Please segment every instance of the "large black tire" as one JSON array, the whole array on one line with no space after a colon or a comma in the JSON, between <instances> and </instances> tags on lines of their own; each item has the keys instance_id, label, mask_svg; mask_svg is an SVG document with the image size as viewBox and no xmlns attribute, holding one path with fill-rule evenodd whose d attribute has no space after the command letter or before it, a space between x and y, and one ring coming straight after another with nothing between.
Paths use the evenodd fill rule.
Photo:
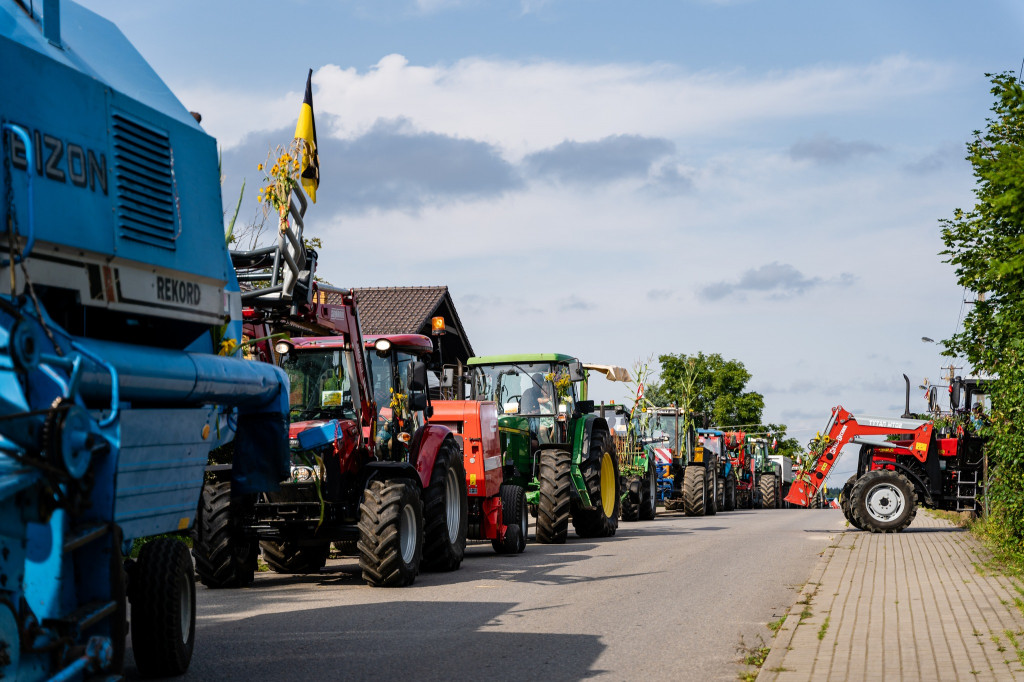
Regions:
<instances>
[{"instance_id":1,"label":"large black tire","mask_svg":"<svg viewBox=\"0 0 1024 682\"><path fill-rule=\"evenodd\" d=\"M777 490L776 478L775 474L764 474L760 477L759 484L759 488L761 496L761 508L766 509L773 509L777 507L777 500L776 496Z\"/></svg>"},{"instance_id":2,"label":"large black tire","mask_svg":"<svg viewBox=\"0 0 1024 682\"><path fill-rule=\"evenodd\" d=\"M492 548L500 554L518 554L525 550L528 532L528 515L526 507L525 492L520 486L511 484L502 484L500 488L500 495L502 506L502 522L506 527L504 541L492 540Z\"/></svg>"},{"instance_id":3,"label":"large black tire","mask_svg":"<svg viewBox=\"0 0 1024 682\"><path fill-rule=\"evenodd\" d=\"M863 524L863 529L875 533L886 533L899 532L908 527L916 516L917 506L916 494L912 483L903 475L894 471L881 470L867 472L857 480L853 487L851 500L858 520Z\"/></svg>"},{"instance_id":4,"label":"large black tire","mask_svg":"<svg viewBox=\"0 0 1024 682\"><path fill-rule=\"evenodd\" d=\"M639 513L640 520L652 520L656 517L657 511L657 468L654 459L648 460L648 467L645 478L642 482L643 499L640 506Z\"/></svg>"},{"instance_id":5,"label":"large black tire","mask_svg":"<svg viewBox=\"0 0 1024 682\"><path fill-rule=\"evenodd\" d=\"M341 541L334 541L332 544L332 549L340 555L343 556L359 556L358 541L354 540L343 540Z\"/></svg>"},{"instance_id":6,"label":"large black tire","mask_svg":"<svg viewBox=\"0 0 1024 682\"><path fill-rule=\"evenodd\" d=\"M726 480L725 489L725 503L723 509L725 511L732 511L736 510L736 481L734 477L730 475Z\"/></svg>"},{"instance_id":7,"label":"large black tire","mask_svg":"<svg viewBox=\"0 0 1024 682\"><path fill-rule=\"evenodd\" d=\"M543 450L540 456L538 476L539 488L536 533L537 542L547 544L560 544L566 541L570 511L571 497L571 453L560 450Z\"/></svg>"},{"instance_id":8,"label":"large black tire","mask_svg":"<svg viewBox=\"0 0 1024 682\"><path fill-rule=\"evenodd\" d=\"M384 481L372 480L364 492L359 521L360 538L358 545L363 579L368 585L376 587L400 587L412 584L417 576L422 558L424 521L418 485L411 481L399 479Z\"/></svg>"},{"instance_id":9,"label":"large black tire","mask_svg":"<svg viewBox=\"0 0 1024 682\"><path fill-rule=\"evenodd\" d=\"M638 521L640 518L640 510L643 500L635 501L632 496L628 491L635 480L641 486L645 482L634 477L624 482L624 487L626 491L621 495L621 520L629 522ZM643 491L641 491L641 499L643 495Z\"/></svg>"},{"instance_id":10,"label":"large black tire","mask_svg":"<svg viewBox=\"0 0 1024 682\"><path fill-rule=\"evenodd\" d=\"M195 589L193 565L187 546L175 537L161 537L146 543L142 548L130 574L129 595L131 606L131 635L134 658L140 674L145 677L167 677L181 675L188 669L192 655L195 637Z\"/></svg>"},{"instance_id":11,"label":"large black tire","mask_svg":"<svg viewBox=\"0 0 1024 682\"><path fill-rule=\"evenodd\" d=\"M453 438L447 438L440 447L434 464L429 487L423 492L424 521L425 525L422 567L423 571L452 571L458 569L464 557L467 541L468 519L468 499L465 469L460 449Z\"/></svg>"},{"instance_id":12,"label":"large black tire","mask_svg":"<svg viewBox=\"0 0 1024 682\"><path fill-rule=\"evenodd\" d=\"M707 497L706 472L704 466L697 466L687 466L684 471L683 486L682 490L683 510L686 516L704 516L707 505Z\"/></svg>"},{"instance_id":13,"label":"large black tire","mask_svg":"<svg viewBox=\"0 0 1024 682\"><path fill-rule=\"evenodd\" d=\"M713 469L708 468L706 472L707 482L707 494L705 508L705 516L711 516L716 515L719 509L718 500L721 487L720 480L717 475L717 468Z\"/></svg>"},{"instance_id":14,"label":"large black tire","mask_svg":"<svg viewBox=\"0 0 1024 682\"><path fill-rule=\"evenodd\" d=\"M264 560L273 571L280 574L298 574L317 573L325 566L330 550L330 542L322 542L311 546L301 545L294 541L286 540L281 542L262 540L258 543L262 551Z\"/></svg>"},{"instance_id":15,"label":"large black tire","mask_svg":"<svg viewBox=\"0 0 1024 682\"><path fill-rule=\"evenodd\" d=\"M851 501L853 488L858 476L854 474L847 480L842 489L840 495L840 508L849 523L859 529L863 530L861 523L853 516Z\"/></svg>"},{"instance_id":16,"label":"large black tire","mask_svg":"<svg viewBox=\"0 0 1024 682\"><path fill-rule=\"evenodd\" d=\"M242 534L240 514L245 503L243 498L232 499L230 481L208 482L203 487L196 523L196 532L192 552L195 562L195 570L202 584L211 589L244 587L252 584L257 566L258 544L255 539L246 538Z\"/></svg>"},{"instance_id":17,"label":"large black tire","mask_svg":"<svg viewBox=\"0 0 1024 682\"><path fill-rule=\"evenodd\" d=\"M589 509L577 508L572 515L574 530L579 537L588 538L608 537L614 535L618 526L621 510L621 496L622 488L614 442L606 430L595 428L591 436L590 450L586 459L580 463L580 471L585 483L593 508Z\"/></svg>"}]
</instances>

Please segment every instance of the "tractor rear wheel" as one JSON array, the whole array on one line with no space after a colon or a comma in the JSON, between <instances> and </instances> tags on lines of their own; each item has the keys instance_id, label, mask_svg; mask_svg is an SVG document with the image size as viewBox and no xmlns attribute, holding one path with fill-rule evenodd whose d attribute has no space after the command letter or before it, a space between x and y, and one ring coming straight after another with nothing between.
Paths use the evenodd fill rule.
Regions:
<instances>
[{"instance_id":1,"label":"tractor rear wheel","mask_svg":"<svg viewBox=\"0 0 1024 682\"><path fill-rule=\"evenodd\" d=\"M775 474L765 474L761 476L759 483L759 489L761 496L761 508L766 509L773 509L777 507L777 501L776 497L777 491L776 477Z\"/></svg>"},{"instance_id":2,"label":"tractor rear wheel","mask_svg":"<svg viewBox=\"0 0 1024 682\"><path fill-rule=\"evenodd\" d=\"M425 525L422 567L424 571L450 571L458 569L464 557L468 530L468 502L465 470L461 452L453 439L449 438L443 442L435 461L429 487L423 493L423 512Z\"/></svg>"},{"instance_id":3,"label":"tractor rear wheel","mask_svg":"<svg viewBox=\"0 0 1024 682\"><path fill-rule=\"evenodd\" d=\"M188 549L184 543L174 537L161 537L146 543L142 548L130 574L129 591L131 606L131 638L136 665L142 677L167 677L181 675L188 669L192 655L195 637L195 589L193 565Z\"/></svg>"},{"instance_id":4,"label":"tractor rear wheel","mask_svg":"<svg viewBox=\"0 0 1024 682\"><path fill-rule=\"evenodd\" d=\"M899 532L910 525L916 515L917 507L915 489L909 479L895 471L880 470L868 472L858 479L853 487L852 500L857 519L863 523L863 529L875 533Z\"/></svg>"},{"instance_id":5,"label":"tractor rear wheel","mask_svg":"<svg viewBox=\"0 0 1024 682\"><path fill-rule=\"evenodd\" d=\"M684 471L682 497L684 514L688 516L705 516L707 497L706 472L704 466L687 466Z\"/></svg>"},{"instance_id":6,"label":"tractor rear wheel","mask_svg":"<svg viewBox=\"0 0 1024 682\"><path fill-rule=\"evenodd\" d=\"M330 542L323 542L310 546L300 545L291 539L280 542L263 540L259 542L264 559L273 571L280 574L293 574L316 573L326 564L330 549Z\"/></svg>"},{"instance_id":7,"label":"tractor rear wheel","mask_svg":"<svg viewBox=\"0 0 1024 682\"><path fill-rule=\"evenodd\" d=\"M502 522L506 527L504 541L492 540L492 548L500 554L518 554L525 550L528 532L528 516L526 507L525 492L520 486L511 484L502 484L500 488L500 495L502 506Z\"/></svg>"},{"instance_id":8,"label":"tractor rear wheel","mask_svg":"<svg viewBox=\"0 0 1024 682\"><path fill-rule=\"evenodd\" d=\"M332 549L342 556L358 556L359 552L358 549L358 541L350 540L345 540L341 541L334 541L332 544Z\"/></svg>"},{"instance_id":9,"label":"tractor rear wheel","mask_svg":"<svg viewBox=\"0 0 1024 682\"><path fill-rule=\"evenodd\" d=\"M657 511L657 470L655 460L649 460L645 479L642 483L643 499L640 506L639 513L640 520L652 520L656 517Z\"/></svg>"},{"instance_id":10,"label":"tractor rear wheel","mask_svg":"<svg viewBox=\"0 0 1024 682\"><path fill-rule=\"evenodd\" d=\"M621 487L617 456L614 443L607 431L595 428L591 436L590 450L588 456L580 465L580 472L584 480L593 509L576 509L572 515L573 526L577 535L585 538L608 537L615 534L619 522L621 499Z\"/></svg>"},{"instance_id":11,"label":"tractor rear wheel","mask_svg":"<svg viewBox=\"0 0 1024 682\"><path fill-rule=\"evenodd\" d=\"M363 501L360 506L360 539L358 543L362 575L367 584L374 587L400 587L412 584L417 576L422 558L424 522L419 490L414 482L401 479L383 481L377 480L371 482L364 491Z\"/></svg>"},{"instance_id":12,"label":"tractor rear wheel","mask_svg":"<svg viewBox=\"0 0 1024 682\"><path fill-rule=\"evenodd\" d=\"M634 477L624 482L624 487L626 491L621 495L621 520L632 522L640 519L640 508L642 504L644 492L641 489L640 496L641 500L634 500L632 495L629 491L635 481L638 485L638 489L645 482Z\"/></svg>"},{"instance_id":13,"label":"tractor rear wheel","mask_svg":"<svg viewBox=\"0 0 1024 682\"><path fill-rule=\"evenodd\" d=\"M196 523L197 536L194 541L192 550L196 572L202 584L211 589L244 587L252 584L257 565L258 545L255 539L245 538L241 532L240 507L245 504L242 498L232 498L230 481L206 482L203 487Z\"/></svg>"},{"instance_id":14,"label":"tractor rear wheel","mask_svg":"<svg viewBox=\"0 0 1024 682\"><path fill-rule=\"evenodd\" d=\"M567 537L571 497L570 488L572 484L571 475L571 453L561 450L545 450L540 453L538 479L539 492L538 501L536 535L537 541L546 544L560 544L565 542Z\"/></svg>"}]
</instances>

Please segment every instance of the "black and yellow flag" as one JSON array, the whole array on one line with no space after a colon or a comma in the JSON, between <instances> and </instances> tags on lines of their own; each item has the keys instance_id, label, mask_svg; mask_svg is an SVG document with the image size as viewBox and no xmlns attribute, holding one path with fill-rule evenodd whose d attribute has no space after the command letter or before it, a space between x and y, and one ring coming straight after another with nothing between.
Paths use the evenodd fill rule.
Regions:
<instances>
[{"instance_id":1,"label":"black and yellow flag","mask_svg":"<svg viewBox=\"0 0 1024 682\"><path fill-rule=\"evenodd\" d=\"M299 116L294 138L304 140L301 170L301 180L303 188L312 201L316 204L316 193L319 183L319 165L316 132L312 101L311 77L314 70L310 69L307 78L305 93Z\"/></svg>"}]
</instances>

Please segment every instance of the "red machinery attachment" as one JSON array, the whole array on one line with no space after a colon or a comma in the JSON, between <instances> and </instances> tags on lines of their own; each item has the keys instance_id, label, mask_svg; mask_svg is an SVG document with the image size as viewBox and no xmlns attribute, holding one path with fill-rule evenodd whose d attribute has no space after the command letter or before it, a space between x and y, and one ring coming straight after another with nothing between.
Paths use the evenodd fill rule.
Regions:
<instances>
[{"instance_id":1,"label":"red machinery attachment","mask_svg":"<svg viewBox=\"0 0 1024 682\"><path fill-rule=\"evenodd\" d=\"M873 462L871 469L894 468L896 455L912 456L922 464L928 459L933 427L931 421L897 418L871 417L857 418L841 406L833 408L831 419L823 435L828 439L826 447L818 457L809 471L801 473L792 485L785 501L802 506L807 506L823 485L828 473L838 458L844 446L854 442L874 446L879 445L871 441L860 441L857 437L870 436L883 437L896 436L900 439L886 442L884 447L874 447L875 459L892 459L892 466L887 468L883 462Z\"/></svg>"},{"instance_id":2,"label":"red machinery attachment","mask_svg":"<svg viewBox=\"0 0 1024 682\"><path fill-rule=\"evenodd\" d=\"M433 413L429 422L445 426L450 429L462 446L469 506L469 523L467 537L471 539L489 539L498 553L519 553L525 549L528 524L525 494L520 486L505 484L498 430L498 412L496 404L490 401L432 401Z\"/></svg>"}]
</instances>

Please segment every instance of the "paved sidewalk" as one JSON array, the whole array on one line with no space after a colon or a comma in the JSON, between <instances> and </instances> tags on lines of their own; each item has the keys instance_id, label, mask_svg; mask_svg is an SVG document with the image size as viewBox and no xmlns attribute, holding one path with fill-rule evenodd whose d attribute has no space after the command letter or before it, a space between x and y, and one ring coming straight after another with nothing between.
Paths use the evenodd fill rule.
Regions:
<instances>
[{"instance_id":1,"label":"paved sidewalk","mask_svg":"<svg viewBox=\"0 0 1024 682\"><path fill-rule=\"evenodd\" d=\"M823 555L778 634L757 679L782 682L836 680L1024 680L1024 588L1014 579L991 574L980 565L987 553L972 535L921 510L910 528L899 534L875 534L854 530L841 533Z\"/></svg>"}]
</instances>

